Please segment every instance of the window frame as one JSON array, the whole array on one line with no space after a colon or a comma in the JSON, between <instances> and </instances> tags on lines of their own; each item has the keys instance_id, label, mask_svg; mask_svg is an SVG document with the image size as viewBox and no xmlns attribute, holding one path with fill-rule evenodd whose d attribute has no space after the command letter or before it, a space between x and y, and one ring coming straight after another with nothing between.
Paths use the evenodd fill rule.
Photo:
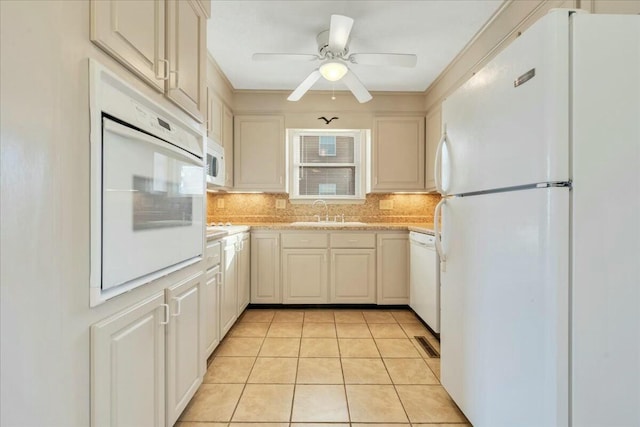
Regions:
<instances>
[{"instance_id":1,"label":"window frame","mask_svg":"<svg viewBox=\"0 0 640 427\"><path fill-rule=\"evenodd\" d=\"M289 178L289 198L291 203L311 203L315 200L321 199L330 203L340 203L361 204L365 202L366 188L366 160L367 150L370 143L370 129L338 129L334 130L318 129L287 129L288 157L288 162L287 166ZM300 172L303 167L355 167L354 179L355 195L300 195L299 180ZM329 162L320 164L316 163L301 163L299 146L303 136L345 136L354 138L354 163Z\"/></svg>"}]
</instances>

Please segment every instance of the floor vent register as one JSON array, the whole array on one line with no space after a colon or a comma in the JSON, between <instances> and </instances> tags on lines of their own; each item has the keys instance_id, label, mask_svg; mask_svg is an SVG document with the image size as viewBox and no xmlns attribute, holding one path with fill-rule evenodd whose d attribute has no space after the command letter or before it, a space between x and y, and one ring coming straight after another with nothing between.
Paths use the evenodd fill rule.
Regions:
<instances>
[{"instance_id":1,"label":"floor vent register","mask_svg":"<svg viewBox=\"0 0 640 427\"><path fill-rule=\"evenodd\" d=\"M424 336L415 336L415 338L429 356L431 358L440 358L440 354L439 353L429 342Z\"/></svg>"}]
</instances>

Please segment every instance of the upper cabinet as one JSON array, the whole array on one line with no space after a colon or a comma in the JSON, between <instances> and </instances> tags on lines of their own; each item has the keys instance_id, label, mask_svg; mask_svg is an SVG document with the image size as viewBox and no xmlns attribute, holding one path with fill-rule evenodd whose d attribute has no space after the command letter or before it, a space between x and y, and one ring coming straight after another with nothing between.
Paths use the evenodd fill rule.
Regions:
<instances>
[{"instance_id":1,"label":"upper cabinet","mask_svg":"<svg viewBox=\"0 0 640 427\"><path fill-rule=\"evenodd\" d=\"M233 145L234 131L233 127L234 125L234 119L233 112L225 105L223 105L222 131L222 145L225 150L225 187L229 188L233 188L233 179L234 149Z\"/></svg>"},{"instance_id":2,"label":"upper cabinet","mask_svg":"<svg viewBox=\"0 0 640 427\"><path fill-rule=\"evenodd\" d=\"M167 11L166 15L167 29L167 58L169 62L169 73L166 91L167 97L199 121L203 121L206 108L206 18L199 5L195 0L167 0Z\"/></svg>"},{"instance_id":3,"label":"upper cabinet","mask_svg":"<svg viewBox=\"0 0 640 427\"><path fill-rule=\"evenodd\" d=\"M422 191L425 187L425 133L424 116L412 117L379 117L374 120L372 151L372 179L371 188L373 192L406 191Z\"/></svg>"},{"instance_id":4,"label":"upper cabinet","mask_svg":"<svg viewBox=\"0 0 640 427\"><path fill-rule=\"evenodd\" d=\"M219 97L215 93L214 89L208 88L207 115L207 131L208 137L220 145L224 145L222 140L223 134L223 104Z\"/></svg>"},{"instance_id":5,"label":"upper cabinet","mask_svg":"<svg viewBox=\"0 0 640 427\"><path fill-rule=\"evenodd\" d=\"M158 91L166 94L166 96L197 120L203 123L206 106L206 21L210 8L209 0L91 0L91 40Z\"/></svg>"},{"instance_id":6,"label":"upper cabinet","mask_svg":"<svg viewBox=\"0 0 640 427\"><path fill-rule=\"evenodd\" d=\"M426 175L425 190L430 191L435 190L435 184L434 171L436 152L441 136L441 107L437 107L426 115L426 165L425 169Z\"/></svg>"},{"instance_id":7,"label":"upper cabinet","mask_svg":"<svg viewBox=\"0 0 640 427\"><path fill-rule=\"evenodd\" d=\"M165 60L165 0L139 1L91 0L91 40L157 90L164 93L165 79L169 72Z\"/></svg>"},{"instance_id":8,"label":"upper cabinet","mask_svg":"<svg viewBox=\"0 0 640 427\"><path fill-rule=\"evenodd\" d=\"M271 115L257 116L244 116L236 115L234 123L234 188L251 191L286 192L285 138L284 117Z\"/></svg>"}]
</instances>

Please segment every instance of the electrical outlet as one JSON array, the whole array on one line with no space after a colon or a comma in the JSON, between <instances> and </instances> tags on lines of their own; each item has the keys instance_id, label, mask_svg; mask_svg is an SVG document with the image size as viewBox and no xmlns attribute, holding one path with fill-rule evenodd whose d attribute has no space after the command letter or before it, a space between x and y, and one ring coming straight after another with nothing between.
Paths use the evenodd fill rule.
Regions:
<instances>
[{"instance_id":1,"label":"electrical outlet","mask_svg":"<svg viewBox=\"0 0 640 427\"><path fill-rule=\"evenodd\" d=\"M224 209L225 207L225 202L223 198L219 198L217 201L217 208L220 209Z\"/></svg>"},{"instance_id":2,"label":"electrical outlet","mask_svg":"<svg viewBox=\"0 0 640 427\"><path fill-rule=\"evenodd\" d=\"M392 210L394 206L393 200L380 200L379 203L379 209L382 210Z\"/></svg>"},{"instance_id":3,"label":"electrical outlet","mask_svg":"<svg viewBox=\"0 0 640 427\"><path fill-rule=\"evenodd\" d=\"M286 200L284 199L276 199L276 201L275 205L276 209L285 209L286 207Z\"/></svg>"}]
</instances>

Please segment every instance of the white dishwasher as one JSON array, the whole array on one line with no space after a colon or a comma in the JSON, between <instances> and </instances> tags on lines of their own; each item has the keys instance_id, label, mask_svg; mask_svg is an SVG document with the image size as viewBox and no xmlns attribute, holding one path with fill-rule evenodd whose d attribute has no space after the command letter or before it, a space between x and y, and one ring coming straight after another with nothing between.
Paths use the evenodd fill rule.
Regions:
<instances>
[{"instance_id":1,"label":"white dishwasher","mask_svg":"<svg viewBox=\"0 0 640 427\"><path fill-rule=\"evenodd\" d=\"M440 333L440 275L439 260L435 246L435 237L427 234L412 231L410 234L410 306L421 319L436 333Z\"/></svg>"}]
</instances>

